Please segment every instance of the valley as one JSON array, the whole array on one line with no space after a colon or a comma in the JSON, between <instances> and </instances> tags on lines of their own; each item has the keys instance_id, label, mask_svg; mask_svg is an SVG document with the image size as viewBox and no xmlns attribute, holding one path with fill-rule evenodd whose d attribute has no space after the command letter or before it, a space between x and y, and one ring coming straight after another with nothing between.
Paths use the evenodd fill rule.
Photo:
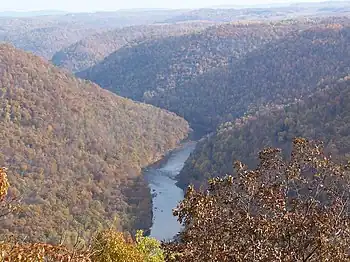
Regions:
<instances>
[{"instance_id":1,"label":"valley","mask_svg":"<svg viewBox=\"0 0 350 262\"><path fill-rule=\"evenodd\" d=\"M94 228L112 227L131 231L135 228L148 229L151 224L151 196L145 181L140 175L141 169L157 161L170 150L175 148L188 135L189 129L188 123L176 115L145 104L138 104L132 101L115 95L91 83L84 82L56 68L39 58L8 45L0 45L1 99L1 115L2 131L0 136L1 156L1 164L9 168L9 180L12 186L10 194L23 199L22 210L18 217L12 217L5 221L0 221L2 234L14 233L27 235L34 240L52 242L58 241L61 229L65 230L67 244L73 243L77 232L81 231L85 240L92 235Z\"/></svg>"},{"instance_id":2,"label":"valley","mask_svg":"<svg viewBox=\"0 0 350 262\"><path fill-rule=\"evenodd\" d=\"M347 0L315 3L306 3L251 7L223 7L192 9L125 9L84 13L45 11L22 13L0 12L0 261L35 261L39 257L40 261L109 262L139 262L287 261L349 261L350 231L350 142L350 4Z\"/></svg>"}]
</instances>

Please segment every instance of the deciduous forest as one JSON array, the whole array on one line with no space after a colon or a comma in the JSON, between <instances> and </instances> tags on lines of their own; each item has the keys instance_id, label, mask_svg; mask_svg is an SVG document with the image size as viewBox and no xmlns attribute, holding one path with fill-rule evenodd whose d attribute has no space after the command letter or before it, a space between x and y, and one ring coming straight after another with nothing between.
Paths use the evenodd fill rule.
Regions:
<instances>
[{"instance_id":1,"label":"deciduous forest","mask_svg":"<svg viewBox=\"0 0 350 262\"><path fill-rule=\"evenodd\" d=\"M193 33L204 29L214 23L207 22L192 23L188 24L184 23L176 24L158 24L124 27L120 29L95 34L85 38L55 53L52 59L52 63L75 73L85 70L104 60L108 56L123 47L137 45L145 41L149 41L153 39L164 38L173 35L184 35Z\"/></svg>"},{"instance_id":2,"label":"deciduous forest","mask_svg":"<svg viewBox=\"0 0 350 262\"><path fill-rule=\"evenodd\" d=\"M195 261L211 262L236 261L294 261L350 261L350 206L349 202L350 172L350 3L333 2L305 3L250 7L217 7L198 9L148 9L85 13L54 12L0 13L0 261L134 262ZM171 218L179 222L171 239L152 235L155 224L162 220L161 235L169 228ZM169 205L174 187L177 191L176 206Z\"/></svg>"},{"instance_id":3,"label":"deciduous forest","mask_svg":"<svg viewBox=\"0 0 350 262\"><path fill-rule=\"evenodd\" d=\"M12 186L8 195L22 198L22 208L18 217L9 217L1 222L1 234L19 233L38 241L57 242L65 231L67 241L72 243L78 234L82 233L85 239L94 231L107 226L111 226L120 230L148 229L151 224L151 197L146 184L139 175L142 168L160 159L167 151L176 147L177 143L187 136L189 129L187 122L176 115L145 104L138 104L127 99L119 97L93 84L76 79L38 58L7 45L0 45L1 97L1 129L0 144L1 148L0 163L9 169L9 180ZM132 188L132 196L128 192Z\"/></svg>"}]
</instances>

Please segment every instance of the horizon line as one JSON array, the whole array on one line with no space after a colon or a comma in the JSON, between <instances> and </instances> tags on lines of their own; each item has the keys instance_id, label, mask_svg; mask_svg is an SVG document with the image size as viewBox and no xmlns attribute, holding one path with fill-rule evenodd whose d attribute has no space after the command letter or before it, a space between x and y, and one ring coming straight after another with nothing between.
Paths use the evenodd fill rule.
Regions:
<instances>
[{"instance_id":1,"label":"horizon line","mask_svg":"<svg viewBox=\"0 0 350 262\"><path fill-rule=\"evenodd\" d=\"M190 10L209 9L240 9L263 8L271 8L284 6L287 7L291 5L298 4L304 4L331 3L350 2L350 0L297 0L298 1L292 0L284 2L276 2L257 4L245 4L221 5L217 5L198 7L194 7L190 8L182 7L177 8L171 7L158 7L152 8L142 7L128 8L124 8L109 10L98 9L92 10L85 10L79 11L75 10L53 9L42 9L24 10L14 9L4 10L0 10L0 14L9 13L18 13L22 14L39 13L52 13L71 14L94 13L112 12L139 11L153 11L182 10L186 11Z\"/></svg>"}]
</instances>

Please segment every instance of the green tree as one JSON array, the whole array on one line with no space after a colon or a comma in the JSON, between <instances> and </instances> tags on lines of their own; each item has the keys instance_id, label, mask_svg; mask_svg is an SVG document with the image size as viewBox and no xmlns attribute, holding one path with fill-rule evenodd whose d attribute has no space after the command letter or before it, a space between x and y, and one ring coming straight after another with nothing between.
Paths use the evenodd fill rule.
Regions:
<instances>
[{"instance_id":1,"label":"green tree","mask_svg":"<svg viewBox=\"0 0 350 262\"><path fill-rule=\"evenodd\" d=\"M143 231L139 230L138 230L136 234L136 246L139 251L143 254L144 254L145 260L143 261L148 262L160 262L164 261L164 255L163 251L161 247L161 243L154 238L148 237L143 236Z\"/></svg>"}]
</instances>

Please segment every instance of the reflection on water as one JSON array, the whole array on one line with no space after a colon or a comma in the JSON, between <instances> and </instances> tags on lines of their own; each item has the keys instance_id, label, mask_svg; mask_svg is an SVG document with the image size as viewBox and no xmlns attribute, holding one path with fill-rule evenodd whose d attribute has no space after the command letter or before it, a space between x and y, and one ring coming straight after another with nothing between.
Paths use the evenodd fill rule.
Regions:
<instances>
[{"instance_id":1,"label":"reflection on water","mask_svg":"<svg viewBox=\"0 0 350 262\"><path fill-rule=\"evenodd\" d=\"M153 225L151 229L151 236L156 238L159 240L167 240L171 239L180 231L181 227L177 220L177 218L172 215L172 211L183 198L184 195L183 190L176 186L175 177L181 170L190 154L194 149L196 144L195 142L189 142L184 144L181 148L174 151L166 162L161 167L155 168L150 168L143 173L148 181L151 191L154 196L153 201Z\"/></svg>"}]
</instances>

